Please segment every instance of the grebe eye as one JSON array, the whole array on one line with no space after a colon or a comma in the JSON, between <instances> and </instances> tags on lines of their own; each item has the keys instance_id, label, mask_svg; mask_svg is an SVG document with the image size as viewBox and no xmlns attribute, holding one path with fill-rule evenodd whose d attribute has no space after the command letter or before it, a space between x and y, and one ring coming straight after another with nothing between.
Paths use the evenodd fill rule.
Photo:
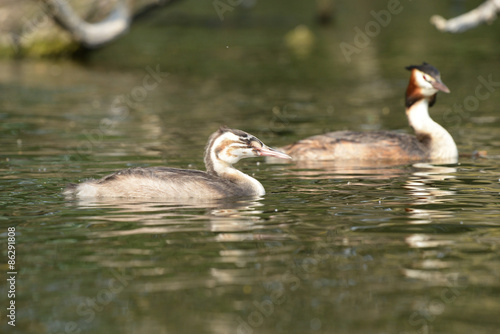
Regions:
<instances>
[{"instance_id":1,"label":"grebe eye","mask_svg":"<svg viewBox=\"0 0 500 334\"><path fill-rule=\"evenodd\" d=\"M262 143L258 140L255 138L251 138L248 143L249 147L256 148L260 148L262 147Z\"/></svg>"}]
</instances>

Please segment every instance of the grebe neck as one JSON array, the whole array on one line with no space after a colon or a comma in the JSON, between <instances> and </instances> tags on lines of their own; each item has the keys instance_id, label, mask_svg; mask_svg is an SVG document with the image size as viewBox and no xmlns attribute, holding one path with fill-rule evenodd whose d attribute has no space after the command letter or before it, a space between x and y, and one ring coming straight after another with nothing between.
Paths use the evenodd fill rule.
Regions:
<instances>
[{"instance_id":1,"label":"grebe neck","mask_svg":"<svg viewBox=\"0 0 500 334\"><path fill-rule=\"evenodd\" d=\"M433 104L435 96L423 97L407 106L406 112L410 126L414 129L418 140L429 148L429 158L433 160L456 160L458 156L458 151L455 143L452 137L447 130L432 119L429 114L429 106Z\"/></svg>"},{"instance_id":2,"label":"grebe neck","mask_svg":"<svg viewBox=\"0 0 500 334\"><path fill-rule=\"evenodd\" d=\"M230 163L220 160L217 156L217 150L209 150L205 157L205 163L208 174L214 175L231 182L239 187L247 193L256 195L257 196L261 196L265 195L265 190L263 186L259 181L252 177L240 171L233 167Z\"/></svg>"}]
</instances>

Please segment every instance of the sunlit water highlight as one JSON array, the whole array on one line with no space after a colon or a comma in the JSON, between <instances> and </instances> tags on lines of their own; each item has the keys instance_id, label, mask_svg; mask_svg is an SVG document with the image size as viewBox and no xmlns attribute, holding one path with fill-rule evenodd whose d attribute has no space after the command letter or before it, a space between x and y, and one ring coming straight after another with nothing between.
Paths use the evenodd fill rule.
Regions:
<instances>
[{"instance_id":1,"label":"sunlit water highlight","mask_svg":"<svg viewBox=\"0 0 500 334\"><path fill-rule=\"evenodd\" d=\"M428 48L416 49L406 43L416 21L427 22L427 12L416 16L404 10L384 32L348 68L338 51L338 41L350 39L334 28L314 31L319 46L309 60L297 61L281 43L292 23L261 18L269 30L266 37L258 27L237 25L235 30L208 32L205 21L183 27L183 22L142 24L128 38L88 58L86 65L64 62L0 63L0 159L0 221L3 253L7 226L17 227L17 327L20 333L496 333L500 325L500 198L500 122L496 115L500 97L495 91L478 109L464 114L446 114L453 104L474 93L478 75L500 79L496 69L498 48L494 34L484 36L481 56L469 50L449 58L458 41L427 30ZM136 166L166 166L202 169L203 149L209 134L222 124L248 131L274 147L329 130L407 129L402 100L407 78L403 66L432 58L453 93L440 97L431 115L451 131L463 155L457 164L438 165L420 164L397 166L347 166L334 163L269 164L262 160L244 160L237 166L260 181L268 192L263 198L185 203L128 199L93 201L66 199L61 192L65 184L103 176L120 169ZM165 76L156 88L128 104L121 99L138 94L149 67L155 69L158 63ZM460 37L464 51L478 44L473 33ZM486 150L489 158L470 158L474 150ZM117 58L116 54L137 54L133 59ZM180 49L162 50L174 42ZM130 45L146 53L130 53ZM2 321L2 333L12 329ZM0 295L7 295L5 285L0 286ZM189 44L185 32L194 34ZM139 38L145 29L149 39ZM209 60L200 62L203 53ZM7 272L5 261L0 266Z\"/></svg>"}]
</instances>

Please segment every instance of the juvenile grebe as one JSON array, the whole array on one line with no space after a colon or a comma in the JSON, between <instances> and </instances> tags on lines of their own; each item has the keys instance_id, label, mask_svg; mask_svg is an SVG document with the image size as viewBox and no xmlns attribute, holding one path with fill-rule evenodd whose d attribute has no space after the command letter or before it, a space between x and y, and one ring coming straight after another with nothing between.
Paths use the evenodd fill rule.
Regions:
<instances>
[{"instance_id":1,"label":"juvenile grebe","mask_svg":"<svg viewBox=\"0 0 500 334\"><path fill-rule=\"evenodd\" d=\"M205 199L220 198L238 196L260 196L265 194L264 188L260 182L236 169L232 165L243 158L265 156L286 159L291 159L288 155L268 147L257 138L243 131L222 127L211 135L205 150L204 160L207 172L164 167L139 167L122 170L97 180L89 180L82 183L69 185L63 193L81 198L90 197L94 198L115 197L183 199L188 198Z\"/></svg>"},{"instance_id":2,"label":"juvenile grebe","mask_svg":"<svg viewBox=\"0 0 500 334\"><path fill-rule=\"evenodd\" d=\"M427 110L435 103L438 90L449 94L449 89L441 80L439 71L433 66L424 62L422 65L412 65L405 68L412 71L406 93L406 113L410 126L414 129L416 136L387 131L360 132L348 131L338 131L310 137L284 147L280 149L297 160L338 160L398 162L426 161L456 162L458 155L457 147L451 135L440 125L431 119Z\"/></svg>"}]
</instances>

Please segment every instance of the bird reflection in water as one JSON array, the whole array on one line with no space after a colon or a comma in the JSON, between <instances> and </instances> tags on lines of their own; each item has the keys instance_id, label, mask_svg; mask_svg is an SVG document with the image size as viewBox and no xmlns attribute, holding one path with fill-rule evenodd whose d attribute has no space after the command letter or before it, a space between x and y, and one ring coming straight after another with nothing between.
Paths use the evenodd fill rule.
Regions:
<instances>
[{"instance_id":1,"label":"bird reflection in water","mask_svg":"<svg viewBox=\"0 0 500 334\"><path fill-rule=\"evenodd\" d=\"M78 199L68 205L76 204L83 209L104 209L103 215L91 215L86 218L92 221L91 225L114 223L136 222L135 228L120 230L113 229L96 232L96 237L102 238L140 234L167 234L175 232L214 232L213 237L202 236L203 241L230 242L260 240L273 240L277 238L276 234L269 235L261 230L265 230L264 221L261 216L263 212L262 207L261 196L256 198L233 200L226 199L177 201L173 200L168 201L149 199L145 201L139 201L135 199L113 198L87 199ZM287 235L281 234L280 239L287 238ZM191 241L196 242L194 236ZM174 242L167 239L167 243Z\"/></svg>"},{"instance_id":2,"label":"bird reflection in water","mask_svg":"<svg viewBox=\"0 0 500 334\"><path fill-rule=\"evenodd\" d=\"M450 166L439 166L428 164L416 164L418 169L408 180L404 186L414 198L412 206L406 209L412 219L411 224L427 224L433 233L425 233L425 229L420 233L413 233L405 237L405 242L411 249L420 249L424 251L418 258L405 268L402 269L404 275L409 278L429 282L435 285L442 286L448 294L456 294L467 285L467 277L462 273L452 270L454 263L443 258L447 248L452 247L458 241L447 234L438 234L434 232L436 228L444 229L443 219L453 217L453 212L445 210L448 202L451 206L454 199L455 191L440 189L438 183L454 179L458 168ZM425 305L415 305L419 312L427 311ZM429 205L436 209L428 209ZM450 226L450 229L458 227Z\"/></svg>"},{"instance_id":3,"label":"bird reflection in water","mask_svg":"<svg viewBox=\"0 0 500 334\"><path fill-rule=\"evenodd\" d=\"M456 191L440 189L438 185L440 181L455 179L456 167L448 166L442 166L423 163L413 165L417 169L408 179L403 187L408 189L409 193L414 199L412 207L406 209L413 219L412 224L425 224L430 223L436 219L440 219L452 216L452 212L444 210L439 207L453 201L453 196ZM429 209L425 206L433 206L437 209Z\"/></svg>"}]
</instances>

